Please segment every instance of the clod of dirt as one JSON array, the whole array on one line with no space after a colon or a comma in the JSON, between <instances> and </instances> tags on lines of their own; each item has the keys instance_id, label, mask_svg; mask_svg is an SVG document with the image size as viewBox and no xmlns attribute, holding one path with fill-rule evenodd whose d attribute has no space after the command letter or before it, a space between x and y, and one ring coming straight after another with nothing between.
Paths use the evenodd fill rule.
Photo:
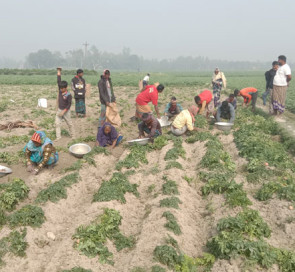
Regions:
<instances>
[{"instance_id":1,"label":"clod of dirt","mask_svg":"<svg viewBox=\"0 0 295 272\"><path fill-rule=\"evenodd\" d=\"M56 237L54 234L55 233L49 232L47 232L47 237L52 240L54 241Z\"/></svg>"}]
</instances>

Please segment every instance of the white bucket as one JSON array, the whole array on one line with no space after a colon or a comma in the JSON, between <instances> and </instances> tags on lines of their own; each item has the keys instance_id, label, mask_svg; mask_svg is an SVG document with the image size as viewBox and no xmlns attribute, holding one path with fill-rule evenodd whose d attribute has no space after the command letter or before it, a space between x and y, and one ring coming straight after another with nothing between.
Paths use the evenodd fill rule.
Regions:
<instances>
[{"instance_id":1,"label":"white bucket","mask_svg":"<svg viewBox=\"0 0 295 272\"><path fill-rule=\"evenodd\" d=\"M38 100L38 107L45 108L47 108L47 99L41 98L39 99Z\"/></svg>"}]
</instances>

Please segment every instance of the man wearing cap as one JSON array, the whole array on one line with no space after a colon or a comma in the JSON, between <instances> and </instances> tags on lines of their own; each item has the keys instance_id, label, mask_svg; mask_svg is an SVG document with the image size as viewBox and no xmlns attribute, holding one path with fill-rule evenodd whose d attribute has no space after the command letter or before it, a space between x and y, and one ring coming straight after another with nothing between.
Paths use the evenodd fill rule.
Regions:
<instances>
[{"instance_id":1,"label":"man wearing cap","mask_svg":"<svg viewBox=\"0 0 295 272\"><path fill-rule=\"evenodd\" d=\"M226 89L226 79L223 72L220 71L218 67L216 67L212 77L212 82L214 101L214 106L215 108L219 106L220 102L220 97L222 88Z\"/></svg>"}]
</instances>

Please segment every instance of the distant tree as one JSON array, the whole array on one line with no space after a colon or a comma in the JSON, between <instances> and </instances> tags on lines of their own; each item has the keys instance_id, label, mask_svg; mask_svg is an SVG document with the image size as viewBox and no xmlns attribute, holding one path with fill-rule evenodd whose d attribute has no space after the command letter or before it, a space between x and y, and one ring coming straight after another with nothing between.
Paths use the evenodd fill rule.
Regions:
<instances>
[{"instance_id":1,"label":"distant tree","mask_svg":"<svg viewBox=\"0 0 295 272\"><path fill-rule=\"evenodd\" d=\"M61 63L63 63L62 55L58 52L53 53L50 51L46 49L41 49L43 50L38 50L37 52L31 53L27 56L26 61L26 66L30 68L44 69L48 69L53 68L60 64Z\"/></svg>"}]
</instances>

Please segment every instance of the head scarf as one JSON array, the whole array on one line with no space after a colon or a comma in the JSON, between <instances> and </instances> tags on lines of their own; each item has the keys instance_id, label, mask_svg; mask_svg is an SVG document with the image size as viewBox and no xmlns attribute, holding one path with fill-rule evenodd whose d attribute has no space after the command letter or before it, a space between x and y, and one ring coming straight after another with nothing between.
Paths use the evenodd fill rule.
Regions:
<instances>
[{"instance_id":1,"label":"head scarf","mask_svg":"<svg viewBox=\"0 0 295 272\"><path fill-rule=\"evenodd\" d=\"M42 149L42 151L47 144L52 144L52 141L46 136L45 132L41 131L36 131L33 135L31 139L27 145L26 147L32 152L40 151L40 149ZM34 141L39 143L43 146L38 147L35 145Z\"/></svg>"},{"instance_id":2,"label":"head scarf","mask_svg":"<svg viewBox=\"0 0 295 272\"><path fill-rule=\"evenodd\" d=\"M193 123L195 122L195 117L197 114L199 110L199 108L197 106L193 105L188 108L190 109L188 109L192 117Z\"/></svg>"}]
</instances>

